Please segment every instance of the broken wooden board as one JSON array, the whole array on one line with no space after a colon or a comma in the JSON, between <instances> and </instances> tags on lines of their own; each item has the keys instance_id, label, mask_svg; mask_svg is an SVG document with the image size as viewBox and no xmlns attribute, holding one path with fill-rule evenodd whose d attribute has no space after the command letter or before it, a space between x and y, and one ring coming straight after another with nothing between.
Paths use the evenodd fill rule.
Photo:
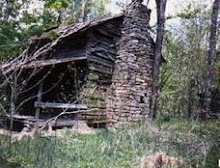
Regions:
<instances>
[{"instance_id":1,"label":"broken wooden board","mask_svg":"<svg viewBox=\"0 0 220 168\"><path fill-rule=\"evenodd\" d=\"M42 60L34 61L30 62L24 65L23 64L23 68L27 69L30 68L34 68L46 66L58 64L70 62L72 62L85 60L88 58L85 56L80 56L78 57L67 58L57 59Z\"/></svg>"},{"instance_id":2,"label":"broken wooden board","mask_svg":"<svg viewBox=\"0 0 220 168\"><path fill-rule=\"evenodd\" d=\"M18 115L16 114L12 116L14 119L23 120L34 120L34 116L30 116ZM5 115L9 118L10 118L10 115L9 114Z\"/></svg>"},{"instance_id":3,"label":"broken wooden board","mask_svg":"<svg viewBox=\"0 0 220 168\"><path fill-rule=\"evenodd\" d=\"M88 108L86 105L82 104L76 104L60 103L49 103L39 102L35 102L35 107L46 108L55 108L66 109L70 109L83 110L87 110Z\"/></svg>"}]
</instances>

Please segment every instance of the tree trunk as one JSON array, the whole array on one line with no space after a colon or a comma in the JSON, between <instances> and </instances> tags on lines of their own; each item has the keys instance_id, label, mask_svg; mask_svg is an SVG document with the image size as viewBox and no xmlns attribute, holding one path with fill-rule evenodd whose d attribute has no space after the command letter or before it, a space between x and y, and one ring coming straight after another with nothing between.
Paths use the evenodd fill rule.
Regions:
<instances>
[{"instance_id":1,"label":"tree trunk","mask_svg":"<svg viewBox=\"0 0 220 168\"><path fill-rule=\"evenodd\" d=\"M87 0L82 0L81 14L80 21L81 22L85 22L86 20L86 10Z\"/></svg>"},{"instance_id":2,"label":"tree trunk","mask_svg":"<svg viewBox=\"0 0 220 168\"><path fill-rule=\"evenodd\" d=\"M159 82L159 68L161 60L161 55L163 42L164 32L165 14L166 4L167 0L156 0L157 10L157 34L155 52L154 57L153 74L153 85L152 92L151 109L150 117L155 119L156 113L156 104L158 96Z\"/></svg>"},{"instance_id":3,"label":"tree trunk","mask_svg":"<svg viewBox=\"0 0 220 168\"><path fill-rule=\"evenodd\" d=\"M13 125L13 117L15 113L16 103L17 92L16 88L17 84L17 80L15 79L14 78L10 85L11 90L10 101L10 148L11 150L12 139L13 141L12 137Z\"/></svg>"},{"instance_id":4,"label":"tree trunk","mask_svg":"<svg viewBox=\"0 0 220 168\"><path fill-rule=\"evenodd\" d=\"M6 0L5 3L6 4L5 7L3 19L4 22L7 22L8 21L10 16L13 9L12 6L14 2L12 1L14 0Z\"/></svg>"},{"instance_id":5,"label":"tree trunk","mask_svg":"<svg viewBox=\"0 0 220 168\"><path fill-rule=\"evenodd\" d=\"M208 66L208 70L207 75L205 82L205 89L203 105L202 113L200 117L203 119L206 119L210 111L211 95L212 82L214 74L214 71L216 59L216 49L217 37L218 15L219 8L220 2L219 0L215 0L213 6L212 16L211 21L210 35L209 42L209 49L207 57Z\"/></svg>"}]
</instances>

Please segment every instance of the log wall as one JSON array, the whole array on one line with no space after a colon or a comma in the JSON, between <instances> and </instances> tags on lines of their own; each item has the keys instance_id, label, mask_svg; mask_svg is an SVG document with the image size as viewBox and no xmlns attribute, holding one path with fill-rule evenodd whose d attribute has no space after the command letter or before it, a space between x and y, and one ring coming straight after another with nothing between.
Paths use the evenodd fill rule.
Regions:
<instances>
[{"instance_id":1,"label":"log wall","mask_svg":"<svg viewBox=\"0 0 220 168\"><path fill-rule=\"evenodd\" d=\"M89 120L93 123L107 123L106 112L106 103L107 91L110 87L117 52L116 45L121 35L121 31L120 27L122 24L122 19L116 19L104 24L99 26L91 31L88 35L87 49L88 65L89 72L88 73L85 89L84 87L83 91L84 103L90 108L98 108L97 112L93 112L92 115L83 115L83 119Z\"/></svg>"}]
</instances>

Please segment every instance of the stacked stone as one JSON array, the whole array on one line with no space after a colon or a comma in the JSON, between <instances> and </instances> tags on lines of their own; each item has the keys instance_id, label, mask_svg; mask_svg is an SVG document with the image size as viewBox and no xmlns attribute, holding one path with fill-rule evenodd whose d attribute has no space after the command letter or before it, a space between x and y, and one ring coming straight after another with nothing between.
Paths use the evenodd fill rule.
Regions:
<instances>
[{"instance_id":1,"label":"stacked stone","mask_svg":"<svg viewBox=\"0 0 220 168\"><path fill-rule=\"evenodd\" d=\"M149 32L148 33L149 26L150 14L150 10L143 5L141 0L134 0L128 8L127 8L123 23L122 34L121 38L118 44L118 50L116 59L115 64L115 68L113 73L112 82L108 95L107 108L107 116L108 124L112 125L126 122L139 121L149 117L150 107L150 101L152 86L152 71L153 61L151 56L152 50Z\"/></svg>"}]
</instances>

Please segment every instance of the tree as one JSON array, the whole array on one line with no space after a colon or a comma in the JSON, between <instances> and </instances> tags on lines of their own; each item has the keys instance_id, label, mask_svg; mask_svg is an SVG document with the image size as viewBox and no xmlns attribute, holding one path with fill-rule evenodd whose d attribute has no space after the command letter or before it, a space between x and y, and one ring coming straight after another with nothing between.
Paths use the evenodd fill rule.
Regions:
<instances>
[{"instance_id":1,"label":"tree","mask_svg":"<svg viewBox=\"0 0 220 168\"><path fill-rule=\"evenodd\" d=\"M4 61L5 59L17 56L27 47L28 43L28 38L33 35L39 34L44 30L48 28L50 28L54 26L54 16L44 10L44 12L32 11L29 8L31 1L25 0L18 1L12 0L8 0L6 1L0 1L0 57L1 61Z\"/></svg>"},{"instance_id":2,"label":"tree","mask_svg":"<svg viewBox=\"0 0 220 168\"><path fill-rule=\"evenodd\" d=\"M37 2L30 0L22 0L18 1L12 0L6 0L4 1L0 1L0 60L2 61L8 58L14 57L19 55L27 46L29 37L36 35L40 35L44 31L51 28L59 26L61 24L67 24L79 22L81 17L85 17L84 18L83 21L87 21L106 14L105 6L109 0L85 0L83 6L81 0L46 0L43 5L38 7L42 9L36 10L30 9L30 3L38 3L42 1ZM82 15L82 11L84 11L83 16Z\"/></svg>"},{"instance_id":3,"label":"tree","mask_svg":"<svg viewBox=\"0 0 220 168\"><path fill-rule=\"evenodd\" d=\"M16 29L18 29L18 20L17 22L16 17L19 13L20 8L21 10L21 3L13 0L8 0L4 1L0 1L0 59L2 59L10 57L20 51L20 47L22 44L17 41L20 40L20 35Z\"/></svg>"},{"instance_id":4,"label":"tree","mask_svg":"<svg viewBox=\"0 0 220 168\"><path fill-rule=\"evenodd\" d=\"M165 15L166 4L167 0L156 0L157 12L157 31L156 44L154 57L153 74L153 84L152 93L151 110L151 114L150 114L152 118L155 118L156 114L156 102L158 97L159 79L159 70L161 59L162 48L163 42L164 33Z\"/></svg>"},{"instance_id":5,"label":"tree","mask_svg":"<svg viewBox=\"0 0 220 168\"><path fill-rule=\"evenodd\" d=\"M163 50L163 56L167 62L161 65L160 74L160 83L159 87L160 95L158 99L157 109L159 116L168 118L173 117L197 117L201 110L201 101L203 90L205 76L206 70L206 57L208 49L209 27L211 14L211 10L209 6L207 6L205 1L201 2L192 2L180 11L180 12L173 16L173 19L178 20L177 24L173 25L173 22L167 23L166 26L167 28L165 32ZM215 77L214 86L217 90L218 81Z\"/></svg>"},{"instance_id":6,"label":"tree","mask_svg":"<svg viewBox=\"0 0 220 168\"><path fill-rule=\"evenodd\" d=\"M203 105L203 110L201 116L202 119L205 119L210 111L211 95L212 84L214 73L214 69L216 61L216 51L217 35L218 17L219 8L220 2L219 0L215 0L213 5L213 9L212 14L210 32L209 45L209 49L207 57L208 67L208 71L207 76L205 82L205 89Z\"/></svg>"},{"instance_id":7,"label":"tree","mask_svg":"<svg viewBox=\"0 0 220 168\"><path fill-rule=\"evenodd\" d=\"M97 17L99 17L106 13L105 6L109 1L110 0L47 0L45 4L45 9L53 10L55 15L57 16L57 20L59 24L66 24L79 22L83 22L88 21Z\"/></svg>"}]
</instances>

